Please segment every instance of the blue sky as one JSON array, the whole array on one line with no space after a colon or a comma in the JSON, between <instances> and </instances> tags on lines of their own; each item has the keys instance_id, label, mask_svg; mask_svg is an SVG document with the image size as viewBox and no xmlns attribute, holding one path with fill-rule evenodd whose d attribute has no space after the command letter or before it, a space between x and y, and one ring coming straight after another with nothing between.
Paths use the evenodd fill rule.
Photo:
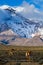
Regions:
<instances>
[{"instance_id":1,"label":"blue sky","mask_svg":"<svg viewBox=\"0 0 43 65\"><path fill-rule=\"evenodd\" d=\"M6 4L7 5L13 6L17 6L21 4L23 1L24 0L0 0L0 5Z\"/></svg>"},{"instance_id":2,"label":"blue sky","mask_svg":"<svg viewBox=\"0 0 43 65\"><path fill-rule=\"evenodd\" d=\"M42 10L43 10L43 0L0 0L0 5L8 5L13 6L17 6L21 5L23 1L25 1L29 3L30 4L34 4L35 6L36 7Z\"/></svg>"}]
</instances>

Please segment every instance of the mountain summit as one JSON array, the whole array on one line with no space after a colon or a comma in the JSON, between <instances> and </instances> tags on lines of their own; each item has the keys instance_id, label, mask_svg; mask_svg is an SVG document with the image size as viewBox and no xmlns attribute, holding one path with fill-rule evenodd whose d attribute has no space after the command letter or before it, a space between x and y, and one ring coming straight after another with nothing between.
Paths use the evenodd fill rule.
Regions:
<instances>
[{"instance_id":1,"label":"mountain summit","mask_svg":"<svg viewBox=\"0 0 43 65\"><path fill-rule=\"evenodd\" d=\"M33 33L34 34L37 32L39 32L39 30L37 30L43 28L43 22L41 21L42 22L38 22L32 21L22 16L20 13L16 12L16 8L5 5L4 6L0 6L0 35L2 31L3 32L6 31L10 29L17 34L23 38L31 38Z\"/></svg>"}]
</instances>

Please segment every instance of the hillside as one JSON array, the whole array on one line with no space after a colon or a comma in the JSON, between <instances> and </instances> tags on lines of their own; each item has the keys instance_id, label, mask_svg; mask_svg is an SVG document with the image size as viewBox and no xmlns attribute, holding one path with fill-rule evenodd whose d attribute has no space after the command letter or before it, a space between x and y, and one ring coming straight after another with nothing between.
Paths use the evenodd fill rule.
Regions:
<instances>
[{"instance_id":1,"label":"hillside","mask_svg":"<svg viewBox=\"0 0 43 65\"><path fill-rule=\"evenodd\" d=\"M1 32L0 35L16 35L18 34L14 33L10 28L9 30Z\"/></svg>"},{"instance_id":2,"label":"hillside","mask_svg":"<svg viewBox=\"0 0 43 65\"><path fill-rule=\"evenodd\" d=\"M7 35L3 36L4 35L0 36L0 43L9 45L20 46L43 46L43 39L38 36L36 36L32 38L28 39L29 38L22 38L16 35L10 35L12 36L9 35L5 36Z\"/></svg>"}]
</instances>

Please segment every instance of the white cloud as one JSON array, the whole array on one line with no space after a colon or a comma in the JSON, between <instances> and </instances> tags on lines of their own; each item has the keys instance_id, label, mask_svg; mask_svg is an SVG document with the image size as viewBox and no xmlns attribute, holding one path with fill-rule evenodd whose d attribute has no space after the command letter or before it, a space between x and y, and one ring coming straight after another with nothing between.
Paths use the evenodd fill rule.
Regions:
<instances>
[{"instance_id":1,"label":"white cloud","mask_svg":"<svg viewBox=\"0 0 43 65\"><path fill-rule=\"evenodd\" d=\"M22 15L28 18L33 19L38 19L42 20L43 18L43 12L39 11L39 9L34 6L36 5L32 4L31 5L25 1L20 5L20 6L16 8L17 12L21 13Z\"/></svg>"},{"instance_id":2,"label":"white cloud","mask_svg":"<svg viewBox=\"0 0 43 65\"><path fill-rule=\"evenodd\" d=\"M16 12L22 12L24 8L22 7L17 7L16 10Z\"/></svg>"}]
</instances>

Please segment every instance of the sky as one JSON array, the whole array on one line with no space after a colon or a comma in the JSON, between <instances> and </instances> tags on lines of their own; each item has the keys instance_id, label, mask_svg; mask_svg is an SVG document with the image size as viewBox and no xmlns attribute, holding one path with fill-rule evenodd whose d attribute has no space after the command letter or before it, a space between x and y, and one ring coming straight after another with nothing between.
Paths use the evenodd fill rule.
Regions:
<instances>
[{"instance_id":1,"label":"sky","mask_svg":"<svg viewBox=\"0 0 43 65\"><path fill-rule=\"evenodd\" d=\"M35 19L43 19L43 0L0 0L0 7L1 5L5 5L14 6L12 7L16 6L18 8L16 8L19 13L22 13L22 15L28 18Z\"/></svg>"},{"instance_id":2,"label":"sky","mask_svg":"<svg viewBox=\"0 0 43 65\"><path fill-rule=\"evenodd\" d=\"M7 5L14 6L18 6L22 4L23 2L24 1L28 2L29 4L33 4L38 8L43 10L43 0L4 0L0 0L0 5Z\"/></svg>"}]
</instances>

